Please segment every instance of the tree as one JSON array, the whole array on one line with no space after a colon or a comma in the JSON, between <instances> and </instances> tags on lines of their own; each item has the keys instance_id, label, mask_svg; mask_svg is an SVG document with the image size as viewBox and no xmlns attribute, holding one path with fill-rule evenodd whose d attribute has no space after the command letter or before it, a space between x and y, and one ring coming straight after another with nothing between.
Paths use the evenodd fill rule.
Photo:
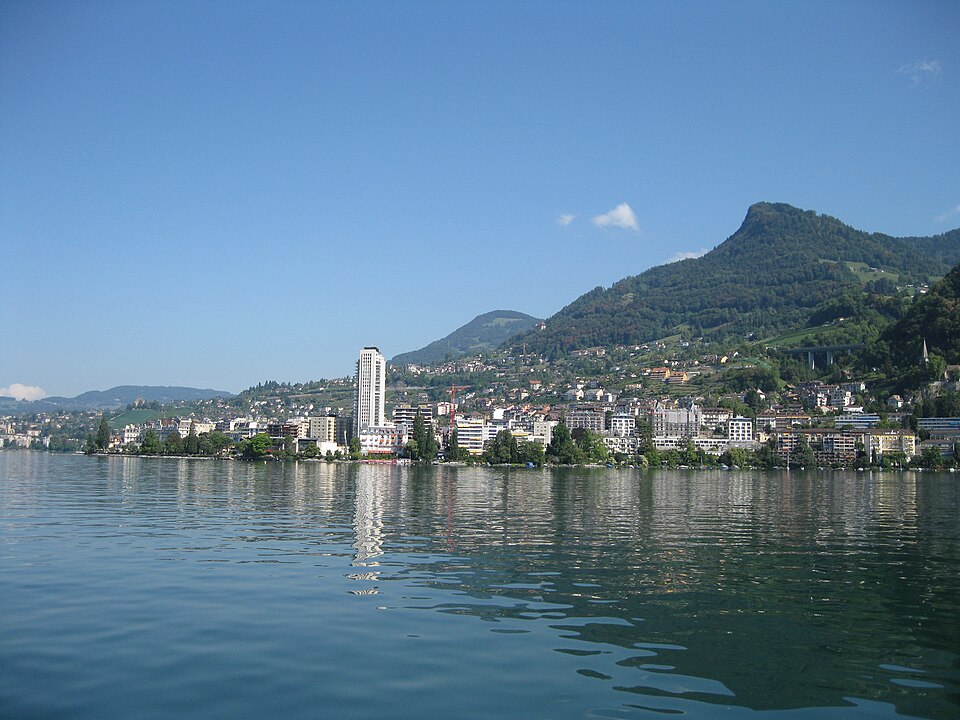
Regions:
<instances>
[{"instance_id":1,"label":"tree","mask_svg":"<svg viewBox=\"0 0 960 720\"><path fill-rule=\"evenodd\" d=\"M645 465L651 467L658 467L662 464L663 460L661 452L654 447L652 447L641 454Z\"/></svg>"},{"instance_id":2,"label":"tree","mask_svg":"<svg viewBox=\"0 0 960 720\"><path fill-rule=\"evenodd\" d=\"M604 442L602 436L587 429L581 428L577 428L572 432L572 436L586 461L594 463L605 463L609 461L610 453Z\"/></svg>"},{"instance_id":3,"label":"tree","mask_svg":"<svg viewBox=\"0 0 960 720\"><path fill-rule=\"evenodd\" d=\"M734 447L726 450L721 459L726 464L732 467L743 468L749 465L750 452L743 448Z\"/></svg>"},{"instance_id":4,"label":"tree","mask_svg":"<svg viewBox=\"0 0 960 720\"><path fill-rule=\"evenodd\" d=\"M500 430L488 446L483 454L483 459L490 464L515 464L519 462L519 451L517 440L508 429Z\"/></svg>"},{"instance_id":5,"label":"tree","mask_svg":"<svg viewBox=\"0 0 960 720\"><path fill-rule=\"evenodd\" d=\"M680 455L680 462L685 465L690 466L695 466L701 464L701 457L697 449L692 440L688 438Z\"/></svg>"},{"instance_id":6,"label":"tree","mask_svg":"<svg viewBox=\"0 0 960 720\"><path fill-rule=\"evenodd\" d=\"M637 434L640 439L637 451L641 454L645 454L655 449L653 442L653 430L651 422L646 419L638 419L636 425L636 430Z\"/></svg>"},{"instance_id":7,"label":"tree","mask_svg":"<svg viewBox=\"0 0 960 720\"><path fill-rule=\"evenodd\" d=\"M905 467L908 463L908 459L906 455L903 451L894 451L892 452L883 454L881 458L881 466L885 468L900 468Z\"/></svg>"},{"instance_id":8,"label":"tree","mask_svg":"<svg viewBox=\"0 0 960 720\"><path fill-rule=\"evenodd\" d=\"M943 379L947 364L945 360L942 356L936 354L930 353L928 357L927 369L927 378L933 381L938 381Z\"/></svg>"},{"instance_id":9,"label":"tree","mask_svg":"<svg viewBox=\"0 0 960 720\"><path fill-rule=\"evenodd\" d=\"M780 466L781 458L777 450L777 439L771 438L757 450L755 454L757 461L761 467L769 469Z\"/></svg>"},{"instance_id":10,"label":"tree","mask_svg":"<svg viewBox=\"0 0 960 720\"><path fill-rule=\"evenodd\" d=\"M755 416L756 412L765 408L767 404L765 399L760 391L754 388L747 391L744 397L744 404L748 406L753 412L748 415Z\"/></svg>"},{"instance_id":11,"label":"tree","mask_svg":"<svg viewBox=\"0 0 960 720\"><path fill-rule=\"evenodd\" d=\"M198 453L209 456L218 455L228 448L233 445L231 438L222 432L216 431L206 433L202 433L198 438Z\"/></svg>"},{"instance_id":12,"label":"tree","mask_svg":"<svg viewBox=\"0 0 960 720\"><path fill-rule=\"evenodd\" d=\"M156 433L152 428L148 428L144 433L143 439L140 445L139 453L147 455L157 455L161 453L163 449L162 445Z\"/></svg>"},{"instance_id":13,"label":"tree","mask_svg":"<svg viewBox=\"0 0 960 720\"><path fill-rule=\"evenodd\" d=\"M445 454L445 460L453 462L459 462L466 461L470 456L469 451L465 448L461 448L458 443L457 432L453 430L448 439Z\"/></svg>"},{"instance_id":14,"label":"tree","mask_svg":"<svg viewBox=\"0 0 960 720\"><path fill-rule=\"evenodd\" d=\"M540 442L534 441L523 441L518 444L519 463L530 464L539 467L545 463L545 451L544 447Z\"/></svg>"},{"instance_id":15,"label":"tree","mask_svg":"<svg viewBox=\"0 0 960 720\"><path fill-rule=\"evenodd\" d=\"M285 435L280 442L280 453L281 459L287 460L296 458L295 448L296 446L296 439L289 435Z\"/></svg>"},{"instance_id":16,"label":"tree","mask_svg":"<svg viewBox=\"0 0 960 720\"><path fill-rule=\"evenodd\" d=\"M565 423L561 420L553 430L551 441L546 451L546 456L548 461L555 464L581 464L584 458L583 453L573 440Z\"/></svg>"},{"instance_id":17,"label":"tree","mask_svg":"<svg viewBox=\"0 0 960 720\"><path fill-rule=\"evenodd\" d=\"M362 446L358 437L352 437L349 442L349 458L352 460L359 460L362 455Z\"/></svg>"},{"instance_id":18,"label":"tree","mask_svg":"<svg viewBox=\"0 0 960 720\"><path fill-rule=\"evenodd\" d=\"M101 417L98 430L95 437L95 445L98 450L105 450L109 447L110 441L110 429L105 412Z\"/></svg>"},{"instance_id":19,"label":"tree","mask_svg":"<svg viewBox=\"0 0 960 720\"><path fill-rule=\"evenodd\" d=\"M416 461L432 461L436 456L439 449L433 432L432 425L425 422L422 414L418 411L413 422L410 440L405 447L405 454L410 458Z\"/></svg>"},{"instance_id":20,"label":"tree","mask_svg":"<svg viewBox=\"0 0 960 720\"><path fill-rule=\"evenodd\" d=\"M252 437L242 441L236 446L243 458L252 460L261 458L265 456L272 445L272 439L265 433L258 433Z\"/></svg>"},{"instance_id":21,"label":"tree","mask_svg":"<svg viewBox=\"0 0 960 720\"><path fill-rule=\"evenodd\" d=\"M173 430L171 434L166 439L164 443L164 452L169 455L181 455L184 451L184 446L183 439L177 430Z\"/></svg>"},{"instance_id":22,"label":"tree","mask_svg":"<svg viewBox=\"0 0 960 720\"><path fill-rule=\"evenodd\" d=\"M935 446L931 446L923 449L921 454L920 461L921 466L930 469L942 469L944 463L940 448Z\"/></svg>"},{"instance_id":23,"label":"tree","mask_svg":"<svg viewBox=\"0 0 960 720\"><path fill-rule=\"evenodd\" d=\"M184 451L186 454L195 455L199 453L199 444L198 437L196 433L195 424L193 420L191 420L188 436L184 441Z\"/></svg>"},{"instance_id":24,"label":"tree","mask_svg":"<svg viewBox=\"0 0 960 720\"><path fill-rule=\"evenodd\" d=\"M419 446L416 440L410 439L404 446L403 451L404 457L408 458L415 461L419 461L420 457L420 451Z\"/></svg>"},{"instance_id":25,"label":"tree","mask_svg":"<svg viewBox=\"0 0 960 720\"><path fill-rule=\"evenodd\" d=\"M439 447L433 427L432 423L425 423L425 434L424 439L420 447L422 459L432 462L437 456L439 452Z\"/></svg>"},{"instance_id":26,"label":"tree","mask_svg":"<svg viewBox=\"0 0 960 720\"><path fill-rule=\"evenodd\" d=\"M799 468L816 467L816 458L814 452L810 447L805 437L801 436L797 438L795 446L790 452L788 464L790 468Z\"/></svg>"}]
</instances>

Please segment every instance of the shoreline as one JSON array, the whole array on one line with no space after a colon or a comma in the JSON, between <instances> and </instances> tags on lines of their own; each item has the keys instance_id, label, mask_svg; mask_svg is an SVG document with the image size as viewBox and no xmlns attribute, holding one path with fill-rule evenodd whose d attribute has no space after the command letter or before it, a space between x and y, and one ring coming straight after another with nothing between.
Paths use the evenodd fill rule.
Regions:
<instances>
[{"instance_id":1,"label":"shoreline","mask_svg":"<svg viewBox=\"0 0 960 720\"><path fill-rule=\"evenodd\" d=\"M651 466L635 464L612 465L595 463L573 464L545 464L533 467L522 464L505 464L467 463L462 461L440 462L417 462L405 458L383 459L346 459L304 458L276 459L268 457L254 459L226 456L134 454L99 452L88 454L80 451L62 452L25 448L8 448L13 451L38 452L59 455L71 454L91 457L120 458L138 458L261 463L301 463L392 465L411 467L428 467L497 468L531 470L556 468L561 469L581 468L621 470L651 470L717 471L728 472L742 471L809 472L825 472L884 473L927 472L958 473L957 467L932 468L918 467L898 467L884 468L877 466L869 466L860 468L832 467L791 468L783 466L765 468L757 467L742 467L718 465L712 466Z\"/></svg>"}]
</instances>

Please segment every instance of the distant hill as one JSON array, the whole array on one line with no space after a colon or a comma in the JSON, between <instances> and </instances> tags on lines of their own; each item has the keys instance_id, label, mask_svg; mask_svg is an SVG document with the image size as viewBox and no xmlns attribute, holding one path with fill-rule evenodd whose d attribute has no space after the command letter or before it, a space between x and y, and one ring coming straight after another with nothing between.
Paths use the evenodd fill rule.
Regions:
<instances>
[{"instance_id":1,"label":"distant hill","mask_svg":"<svg viewBox=\"0 0 960 720\"><path fill-rule=\"evenodd\" d=\"M836 219L783 204L759 203L750 207L739 230L704 256L656 267L619 281L606 290L600 286L582 296L550 318L544 331L528 332L511 340L511 345L552 356L578 348L646 342L680 333L713 341L752 335L758 338L772 337L806 326L814 317L822 321L823 309L848 292L860 293L885 287L921 282L943 275L960 260L960 229L934 237L899 238L856 230Z\"/></svg>"},{"instance_id":2,"label":"distant hill","mask_svg":"<svg viewBox=\"0 0 960 720\"><path fill-rule=\"evenodd\" d=\"M434 364L442 362L448 358L452 359L487 352L501 345L515 335L531 329L541 320L517 311L496 310L479 316L442 339L433 342L421 349L396 355L390 362L394 364Z\"/></svg>"},{"instance_id":3,"label":"distant hill","mask_svg":"<svg viewBox=\"0 0 960 720\"><path fill-rule=\"evenodd\" d=\"M163 404L176 402L200 400L216 397L231 397L232 393L217 390L167 386L118 386L104 391L89 391L72 398L50 397L35 401L17 401L12 398L0 397L0 412L17 413L53 412L64 410L110 410L125 406L139 399Z\"/></svg>"}]
</instances>

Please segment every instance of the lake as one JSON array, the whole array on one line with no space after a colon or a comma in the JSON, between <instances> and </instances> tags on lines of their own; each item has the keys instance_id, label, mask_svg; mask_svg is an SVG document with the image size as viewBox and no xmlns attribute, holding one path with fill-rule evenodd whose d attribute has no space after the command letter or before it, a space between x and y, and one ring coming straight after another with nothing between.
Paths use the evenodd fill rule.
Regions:
<instances>
[{"instance_id":1,"label":"lake","mask_svg":"<svg viewBox=\"0 0 960 720\"><path fill-rule=\"evenodd\" d=\"M0 718L660 718L954 718L960 715L960 479L955 474L463 468L314 463L254 464L224 461L93 457L0 451Z\"/></svg>"}]
</instances>

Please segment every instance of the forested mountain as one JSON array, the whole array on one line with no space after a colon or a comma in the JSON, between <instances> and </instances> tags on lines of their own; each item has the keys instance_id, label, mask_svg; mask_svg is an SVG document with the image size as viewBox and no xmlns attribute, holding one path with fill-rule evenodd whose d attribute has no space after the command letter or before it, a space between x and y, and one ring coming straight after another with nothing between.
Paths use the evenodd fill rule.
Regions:
<instances>
[{"instance_id":1,"label":"forested mountain","mask_svg":"<svg viewBox=\"0 0 960 720\"><path fill-rule=\"evenodd\" d=\"M397 355L390 362L394 364L432 364L469 355L487 352L499 346L517 334L533 328L541 320L520 312L505 310L497 310L479 316L442 339L433 342L421 349Z\"/></svg>"},{"instance_id":2,"label":"forested mountain","mask_svg":"<svg viewBox=\"0 0 960 720\"><path fill-rule=\"evenodd\" d=\"M927 294L920 296L899 321L892 325L882 334L880 345L885 344L896 367L916 366L920 360L924 340L931 356L939 356L947 364L960 364L960 263L942 279L933 286Z\"/></svg>"},{"instance_id":3,"label":"forested mountain","mask_svg":"<svg viewBox=\"0 0 960 720\"><path fill-rule=\"evenodd\" d=\"M834 218L782 204L760 203L751 206L739 230L705 256L656 267L618 282L608 289L599 287L582 296L549 319L545 330L526 333L510 341L515 349L525 343L529 350L552 356L576 348L645 342L679 333L714 341L751 335L760 339L807 326L813 317L821 321L824 309L845 296L859 302L870 294L895 295L897 286L919 283L945 274L960 258L960 228L936 237L899 238L856 230Z\"/></svg>"}]
</instances>

